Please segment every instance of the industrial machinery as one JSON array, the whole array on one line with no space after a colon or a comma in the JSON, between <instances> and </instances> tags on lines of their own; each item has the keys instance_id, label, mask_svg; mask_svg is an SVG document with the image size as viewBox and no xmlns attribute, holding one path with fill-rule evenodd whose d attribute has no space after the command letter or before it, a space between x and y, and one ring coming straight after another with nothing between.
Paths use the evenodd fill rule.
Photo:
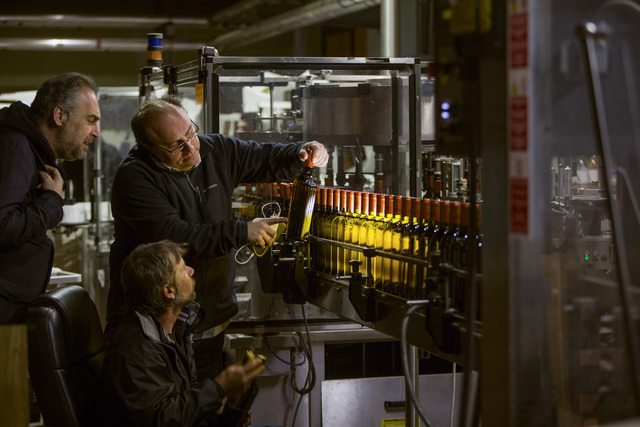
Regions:
<instances>
[{"instance_id":1,"label":"industrial machinery","mask_svg":"<svg viewBox=\"0 0 640 427\"><path fill-rule=\"evenodd\" d=\"M249 262L261 288L243 319L246 332L266 329L277 324L296 329L278 303L259 304L264 295L281 295L282 303L302 303L300 313L334 332L357 324L464 367L465 374L458 421L463 425L589 425L635 417L640 409L640 391L636 273L640 218L634 182L638 181L638 88L633 77L637 75L639 3L625 0L510 2L508 9L491 1L434 1L434 63L411 58L246 58L217 56L214 48L202 47L195 62L142 71L139 91L143 98L170 92L192 101L190 113L205 132L231 133L242 113L253 112L258 124L241 138L285 142L317 139L329 148L333 160L317 174L319 186L310 233L300 241L278 240L270 252ZM238 218L272 214L276 201L281 215L287 214L287 182L237 189ZM432 412L419 415L439 426ZM403 208L381 213L381 204ZM438 224L436 238L427 227Z\"/></svg>"},{"instance_id":2,"label":"industrial machinery","mask_svg":"<svg viewBox=\"0 0 640 427\"><path fill-rule=\"evenodd\" d=\"M181 65L143 68L140 77L140 96L144 99L170 93L185 99L189 113L204 132L234 134L240 138L283 143L316 140L324 144L332 156L328 165L317 172L318 191L310 234L300 241L288 241L284 232L267 254L238 252L236 259L247 264L239 266L239 279L246 275L260 288L238 289L241 311L230 329L255 335L257 331L280 331L301 327L301 314L327 334L356 327L360 335L349 338L356 341L401 339L400 326L408 309L407 301L429 297L433 303L426 309L407 317L407 342L451 362L461 361L460 336L464 334L461 310L463 299L461 292L467 270L438 257L432 262L426 258L427 247L419 248L419 237L429 221L410 208L423 204L436 207L455 205L459 216L463 203L468 220L470 195L464 184L469 177L469 159L436 156L433 151L434 125L433 116L434 82L427 65L415 58L267 58L219 57L213 48L202 47L198 60ZM288 183L268 183L237 188L235 202L238 217L248 219L258 216L287 215L290 196ZM235 123L248 117L251 112L254 122L250 131L235 132ZM460 236L455 247L466 254L467 242ZM302 304L292 320L287 310L292 305ZM423 157L427 162L428 183L423 183ZM445 232L448 221L443 218L440 230ZM374 203L388 211L369 209ZM400 283L410 276L411 285ZM411 243L402 247L401 240ZM450 416L447 409L441 417Z\"/></svg>"},{"instance_id":3,"label":"industrial machinery","mask_svg":"<svg viewBox=\"0 0 640 427\"><path fill-rule=\"evenodd\" d=\"M150 72L146 68L141 75L141 96L157 96L166 91L191 99L203 106L194 118L206 132L231 133L232 123L240 118L240 113L253 109L259 121L253 132L238 133L237 137L265 141L285 142L308 140L317 140L324 143L332 155L329 165L318 175L321 187L341 189L348 191L417 196L422 194L422 160L421 141L433 139L433 121L421 124L422 112L433 106L433 81L425 72L425 65L415 58L264 58L219 57L213 48L202 47L199 60L177 66L165 66L162 71ZM302 242L279 242L265 258L269 260L262 270L274 270L268 264L275 264L275 270L262 275L263 288L268 291L284 292L286 302L300 303L308 301L339 315L368 325L376 321L377 329L399 338L395 325L384 330L386 316L359 315L341 290L350 288L350 269L341 269L340 278L324 276L310 266L312 252L318 247L331 246L342 254L351 241L321 238L316 234ZM279 196L282 213L287 213L283 186L281 192L268 190L268 196L245 192L241 204L250 199L257 204L274 203ZM429 348L430 344L419 333L411 335L421 347ZM390 298L401 307L396 316L402 316L404 299ZM263 212L261 205L251 211L254 216ZM257 93L268 95L252 102ZM274 283L281 285L283 289L270 289ZM388 292L379 301L389 299ZM353 251L363 251L356 244ZM355 292L353 298L364 299ZM428 112L424 116L428 118L433 116Z\"/></svg>"}]
</instances>

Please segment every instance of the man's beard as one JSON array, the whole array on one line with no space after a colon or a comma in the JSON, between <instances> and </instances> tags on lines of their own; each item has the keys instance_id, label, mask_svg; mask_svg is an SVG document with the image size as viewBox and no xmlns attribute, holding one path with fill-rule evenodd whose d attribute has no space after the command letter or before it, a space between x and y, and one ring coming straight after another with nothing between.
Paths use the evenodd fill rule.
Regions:
<instances>
[{"instance_id":1,"label":"man's beard","mask_svg":"<svg viewBox=\"0 0 640 427\"><path fill-rule=\"evenodd\" d=\"M192 292L188 295L184 295L178 291L176 286L176 298L174 302L174 306L181 308L188 304L189 303L195 301L196 297L195 288L195 279L192 278L193 284L194 284Z\"/></svg>"},{"instance_id":2,"label":"man's beard","mask_svg":"<svg viewBox=\"0 0 640 427\"><path fill-rule=\"evenodd\" d=\"M85 151L84 143L88 144L94 141L83 140L82 143L78 144L73 133L72 133L70 129L65 129L60 136L59 144L62 148L61 159L69 161L78 160L84 159L88 151L88 149Z\"/></svg>"}]
</instances>

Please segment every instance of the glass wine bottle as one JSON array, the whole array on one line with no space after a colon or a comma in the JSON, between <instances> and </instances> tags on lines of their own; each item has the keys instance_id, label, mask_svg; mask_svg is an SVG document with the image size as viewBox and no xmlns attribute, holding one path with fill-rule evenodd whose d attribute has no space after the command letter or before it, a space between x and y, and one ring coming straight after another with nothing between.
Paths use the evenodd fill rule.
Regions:
<instances>
[{"instance_id":1,"label":"glass wine bottle","mask_svg":"<svg viewBox=\"0 0 640 427\"><path fill-rule=\"evenodd\" d=\"M393 242L393 234L394 228L402 221L401 202L400 196L388 195L386 197L386 218L388 218L387 226L384 230L383 237L383 250L388 253L398 252L394 249ZM382 278L383 282L382 285L383 291L393 293L392 284L392 268L393 263L391 258L383 257L382 262Z\"/></svg>"},{"instance_id":2,"label":"glass wine bottle","mask_svg":"<svg viewBox=\"0 0 640 427\"><path fill-rule=\"evenodd\" d=\"M461 204L460 225L460 229L450 246L449 261L457 270L466 270L467 264L466 248L470 237L470 203L466 202ZM451 285L452 305L458 312L464 312L464 303L463 299L467 278L465 273L455 272L452 277Z\"/></svg>"},{"instance_id":3,"label":"glass wine bottle","mask_svg":"<svg viewBox=\"0 0 640 427\"><path fill-rule=\"evenodd\" d=\"M318 202L312 219L311 228L311 234L316 237L321 237L321 222L327 211L327 205L326 201L327 193L327 189L323 187L318 189ZM324 267L323 260L321 255L322 245L316 241L312 246L312 265L315 270L322 271Z\"/></svg>"},{"instance_id":4,"label":"glass wine bottle","mask_svg":"<svg viewBox=\"0 0 640 427\"><path fill-rule=\"evenodd\" d=\"M421 199L421 217L422 221L420 227L418 238L419 239L418 256L422 261L428 261L428 240L432 232L431 211L431 203L432 199L426 198ZM419 292L419 298L423 299L427 298L427 291L426 280L429 271L427 266L424 266L418 269L418 277L417 277Z\"/></svg>"},{"instance_id":5,"label":"glass wine bottle","mask_svg":"<svg viewBox=\"0 0 640 427\"><path fill-rule=\"evenodd\" d=\"M419 259L419 242L421 227L421 199L417 197L411 197L411 220L403 232L403 253L407 256L415 259ZM406 266L407 270L407 298L413 299L418 298L418 283L417 281L418 269L416 264L410 264Z\"/></svg>"},{"instance_id":6,"label":"glass wine bottle","mask_svg":"<svg viewBox=\"0 0 640 427\"><path fill-rule=\"evenodd\" d=\"M334 188L327 188L326 203L326 212L321 218L319 228L319 237L326 239L331 239L331 220L332 222L335 207L334 202ZM320 246L319 256L322 257L322 271L329 274L331 270L331 246L322 243Z\"/></svg>"},{"instance_id":7,"label":"glass wine bottle","mask_svg":"<svg viewBox=\"0 0 640 427\"><path fill-rule=\"evenodd\" d=\"M400 218L395 224L392 230L392 253L399 255L405 255L403 243L403 234L410 221L411 213L411 199L408 197L396 196L395 200L396 206L396 215L400 214ZM406 266L404 262L397 260L392 260L391 267L391 282L394 295L406 297L403 285L406 280Z\"/></svg>"},{"instance_id":8,"label":"glass wine bottle","mask_svg":"<svg viewBox=\"0 0 640 427\"><path fill-rule=\"evenodd\" d=\"M356 214L355 205L355 201L356 191L347 191L347 205L344 222L343 243L351 244L353 225L353 220ZM352 256L350 249L342 249L341 270L345 275L350 274L350 267L349 262Z\"/></svg>"},{"instance_id":9,"label":"glass wine bottle","mask_svg":"<svg viewBox=\"0 0 640 427\"><path fill-rule=\"evenodd\" d=\"M440 208L441 200L431 199L430 204L430 218L429 229L426 235L426 238L428 243L427 252L427 259L430 263L434 254L437 249L434 236L437 234L440 226L440 218L441 206ZM430 265L427 270L426 278L431 278L433 275L433 269ZM434 290L428 289L428 294Z\"/></svg>"},{"instance_id":10,"label":"glass wine bottle","mask_svg":"<svg viewBox=\"0 0 640 427\"><path fill-rule=\"evenodd\" d=\"M317 187L315 180L312 174L313 164L313 150L307 148L307 158L305 162L304 168L300 175L294 180L288 217L286 236L287 241L295 241L305 239L309 233L314 206Z\"/></svg>"},{"instance_id":11,"label":"glass wine bottle","mask_svg":"<svg viewBox=\"0 0 640 427\"><path fill-rule=\"evenodd\" d=\"M366 246L366 235L363 236L362 230L367 219L369 208L369 193L363 192L357 192L355 200L356 211L360 214L354 219L352 234L352 244L362 247ZM366 275L367 267L367 263L365 258L360 251L352 251L352 258L359 260L363 263L361 269Z\"/></svg>"},{"instance_id":12,"label":"glass wine bottle","mask_svg":"<svg viewBox=\"0 0 640 427\"><path fill-rule=\"evenodd\" d=\"M392 216L392 212L391 211L387 217L387 210L386 202L387 198L384 194L378 193L376 197L378 206L376 218L376 223L374 233L374 248L378 251L382 252L384 249L384 232ZM384 257L378 256L375 262L375 273L374 277L375 283L375 287L382 291L383 287L383 271Z\"/></svg>"},{"instance_id":13,"label":"glass wine bottle","mask_svg":"<svg viewBox=\"0 0 640 427\"><path fill-rule=\"evenodd\" d=\"M367 214L360 228L360 245L363 247L375 248L375 231L376 223L375 223L377 211L377 195L374 193L368 193L368 205ZM375 283L375 275L376 257L363 257L364 271L371 271L371 283ZM371 264L369 269L368 263Z\"/></svg>"},{"instance_id":14,"label":"glass wine bottle","mask_svg":"<svg viewBox=\"0 0 640 427\"><path fill-rule=\"evenodd\" d=\"M330 239L334 241L339 241L340 238L338 225L343 213L343 193L347 190L334 189L334 210L329 227L330 235ZM334 275L338 274L338 246L330 246L330 274Z\"/></svg>"}]
</instances>

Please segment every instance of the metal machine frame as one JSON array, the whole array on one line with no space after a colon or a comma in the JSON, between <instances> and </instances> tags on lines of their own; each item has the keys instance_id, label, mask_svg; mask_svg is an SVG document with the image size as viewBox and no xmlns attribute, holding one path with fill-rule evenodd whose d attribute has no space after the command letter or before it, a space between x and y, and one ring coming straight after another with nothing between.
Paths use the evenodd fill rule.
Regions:
<instances>
[{"instance_id":1,"label":"metal machine frame","mask_svg":"<svg viewBox=\"0 0 640 427\"><path fill-rule=\"evenodd\" d=\"M391 158L398 159L400 150L409 154L409 178L406 187L399 182L400 165L395 160L390 172L393 177L389 193L421 197L424 190L422 179L422 155L425 150L431 151L433 141L425 137L422 126L422 80L432 78L427 75L427 65L416 58L318 58L220 57L214 48L204 47L197 51L200 59L180 65L166 65L161 69L150 67L143 68L140 75L140 96L143 101L157 88L164 87L169 93L178 94L182 86L195 85L196 97L203 104L201 129L206 133L217 133L221 131L220 115L221 109L219 94L222 85L253 85L271 87L281 84L288 79L269 76L221 76L215 72L221 68L228 70L316 70L381 71L390 73L392 104L391 123ZM273 261L281 280L286 302L299 303L307 302L396 339L401 339L401 325L409 307L408 300L375 289L371 281L371 271L360 271L356 262L351 273L336 277L313 270L310 261L310 245L326 245L361 252L364 257L384 257L423 267L430 264L425 261L312 236L302 242L277 242L273 249ZM459 344L466 333L466 319L461 315L448 316L438 306L432 305L427 309L415 312L408 318L407 335L408 343L451 362L463 363L466 355ZM472 340L480 341L481 324L475 321ZM452 266L441 264L440 269L447 274L466 274L466 272L453 272ZM400 71L408 81L407 87L402 87L396 76ZM408 137L405 146L401 149L399 139L403 130Z\"/></svg>"}]
</instances>

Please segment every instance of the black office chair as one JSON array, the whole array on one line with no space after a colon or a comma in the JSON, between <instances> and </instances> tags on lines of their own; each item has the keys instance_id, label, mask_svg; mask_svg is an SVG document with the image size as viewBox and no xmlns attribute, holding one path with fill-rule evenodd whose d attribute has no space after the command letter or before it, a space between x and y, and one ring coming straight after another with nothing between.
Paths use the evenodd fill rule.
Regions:
<instances>
[{"instance_id":1,"label":"black office chair","mask_svg":"<svg viewBox=\"0 0 640 427\"><path fill-rule=\"evenodd\" d=\"M104 357L105 345L100 320L95 306L85 289L79 286L69 285L45 293L29 304L24 318L28 328L29 370L32 383L45 425L58 427L97 426L103 424L99 403L99 383L100 371Z\"/></svg>"}]
</instances>

